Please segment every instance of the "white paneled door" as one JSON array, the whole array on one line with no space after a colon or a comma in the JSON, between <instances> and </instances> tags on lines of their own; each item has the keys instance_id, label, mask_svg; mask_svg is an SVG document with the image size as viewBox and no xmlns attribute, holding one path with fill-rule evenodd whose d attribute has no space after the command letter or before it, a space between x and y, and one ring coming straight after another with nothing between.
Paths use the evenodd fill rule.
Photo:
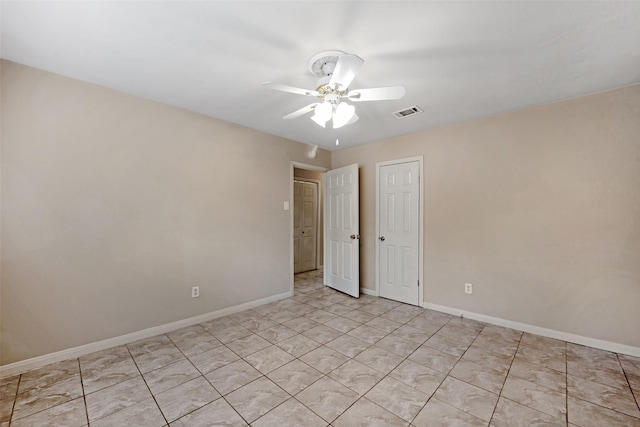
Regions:
<instances>
[{"instance_id":1,"label":"white paneled door","mask_svg":"<svg viewBox=\"0 0 640 427\"><path fill-rule=\"evenodd\" d=\"M318 205L318 188L317 184L310 182L294 181L294 273L302 272L316 269L316 258L317 238L316 233L317 227Z\"/></svg>"},{"instance_id":2,"label":"white paneled door","mask_svg":"<svg viewBox=\"0 0 640 427\"><path fill-rule=\"evenodd\" d=\"M355 164L326 172L325 176L324 228L325 236L324 277L327 285L335 289L355 297L359 297L359 201L358 165Z\"/></svg>"},{"instance_id":3,"label":"white paneled door","mask_svg":"<svg viewBox=\"0 0 640 427\"><path fill-rule=\"evenodd\" d=\"M419 260L420 252L419 247L420 219L420 161L410 161L383 165L378 167L378 262L378 279L380 296L415 305L419 305Z\"/></svg>"}]
</instances>

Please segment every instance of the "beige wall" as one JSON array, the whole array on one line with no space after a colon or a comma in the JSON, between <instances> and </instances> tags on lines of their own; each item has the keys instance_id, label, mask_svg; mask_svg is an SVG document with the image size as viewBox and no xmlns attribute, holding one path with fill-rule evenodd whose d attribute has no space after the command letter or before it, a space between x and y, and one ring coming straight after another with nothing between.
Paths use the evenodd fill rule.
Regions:
<instances>
[{"instance_id":1,"label":"beige wall","mask_svg":"<svg viewBox=\"0 0 640 427\"><path fill-rule=\"evenodd\" d=\"M323 235L324 231L323 226L323 190L322 185L324 173L317 171L294 168L294 178L307 179L318 181L319 201L320 210L318 218L318 228L319 252L318 257L319 263L318 268L322 267L323 263L323 252L324 248L323 243Z\"/></svg>"},{"instance_id":2,"label":"beige wall","mask_svg":"<svg viewBox=\"0 0 640 427\"><path fill-rule=\"evenodd\" d=\"M117 336L289 291L292 278L290 255L290 212L283 211L283 201L289 200L291 160L328 167L331 153L319 149L316 160L307 159L308 146L189 112L5 61L2 65L1 99L2 105L2 196L1 345L0 363L5 364ZM193 285L200 285L201 298L192 299L189 294Z\"/></svg>"},{"instance_id":3,"label":"beige wall","mask_svg":"<svg viewBox=\"0 0 640 427\"><path fill-rule=\"evenodd\" d=\"M425 169L425 301L543 327L640 347L640 131L640 85L331 153L320 150L315 161L305 157L309 146L2 60L1 103L1 163L0 364L5 364L129 333L288 291L290 284L290 212L283 211L282 202L290 197L290 161L337 167L356 162L361 165L362 286L375 288L375 162L424 155ZM474 283L474 295L463 294L463 282ZM190 287L200 285L201 298L190 299Z\"/></svg>"},{"instance_id":4,"label":"beige wall","mask_svg":"<svg viewBox=\"0 0 640 427\"><path fill-rule=\"evenodd\" d=\"M361 279L365 287L375 290L375 162L424 155L425 220L424 225L424 298L426 302L636 347L640 344L640 84L630 87L393 139L332 153L332 168L358 162L361 166ZM474 284L474 293L466 296L462 290L465 282ZM406 120L421 120L419 116Z\"/></svg>"}]
</instances>

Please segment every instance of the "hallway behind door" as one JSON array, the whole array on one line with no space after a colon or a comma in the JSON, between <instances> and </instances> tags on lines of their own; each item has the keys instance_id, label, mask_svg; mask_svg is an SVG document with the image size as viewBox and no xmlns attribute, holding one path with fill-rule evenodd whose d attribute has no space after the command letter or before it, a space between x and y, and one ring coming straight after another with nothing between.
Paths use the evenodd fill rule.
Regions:
<instances>
[{"instance_id":1,"label":"hallway behind door","mask_svg":"<svg viewBox=\"0 0 640 427\"><path fill-rule=\"evenodd\" d=\"M295 180L294 186L294 273L298 273L306 271L317 269L317 254L318 200L318 185L315 183Z\"/></svg>"}]
</instances>

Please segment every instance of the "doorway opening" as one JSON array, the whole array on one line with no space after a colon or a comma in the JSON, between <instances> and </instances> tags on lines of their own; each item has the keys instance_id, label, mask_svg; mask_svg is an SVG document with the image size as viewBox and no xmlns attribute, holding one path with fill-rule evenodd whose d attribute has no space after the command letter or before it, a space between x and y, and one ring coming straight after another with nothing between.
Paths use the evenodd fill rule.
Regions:
<instances>
[{"instance_id":1,"label":"doorway opening","mask_svg":"<svg viewBox=\"0 0 640 427\"><path fill-rule=\"evenodd\" d=\"M290 252L291 272L291 289L292 295L294 288L294 274L305 272L323 275L324 236L323 225L323 176L327 168L296 162L291 162L291 198L293 207L291 215L291 248Z\"/></svg>"},{"instance_id":2,"label":"doorway opening","mask_svg":"<svg viewBox=\"0 0 640 427\"><path fill-rule=\"evenodd\" d=\"M294 274L316 270L322 263L321 244L322 237L321 230L319 206L319 189L321 184L319 180L296 177L298 169L294 169L294 176L293 230L294 252Z\"/></svg>"}]
</instances>

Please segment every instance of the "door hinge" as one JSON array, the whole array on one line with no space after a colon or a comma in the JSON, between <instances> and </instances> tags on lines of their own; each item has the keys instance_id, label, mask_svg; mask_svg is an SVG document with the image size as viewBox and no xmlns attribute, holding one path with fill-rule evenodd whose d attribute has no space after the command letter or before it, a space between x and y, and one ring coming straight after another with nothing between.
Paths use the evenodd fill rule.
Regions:
<instances>
[{"instance_id":1,"label":"door hinge","mask_svg":"<svg viewBox=\"0 0 640 427\"><path fill-rule=\"evenodd\" d=\"M417 281L417 286L419 287L420 286L419 283L419 278Z\"/></svg>"}]
</instances>

